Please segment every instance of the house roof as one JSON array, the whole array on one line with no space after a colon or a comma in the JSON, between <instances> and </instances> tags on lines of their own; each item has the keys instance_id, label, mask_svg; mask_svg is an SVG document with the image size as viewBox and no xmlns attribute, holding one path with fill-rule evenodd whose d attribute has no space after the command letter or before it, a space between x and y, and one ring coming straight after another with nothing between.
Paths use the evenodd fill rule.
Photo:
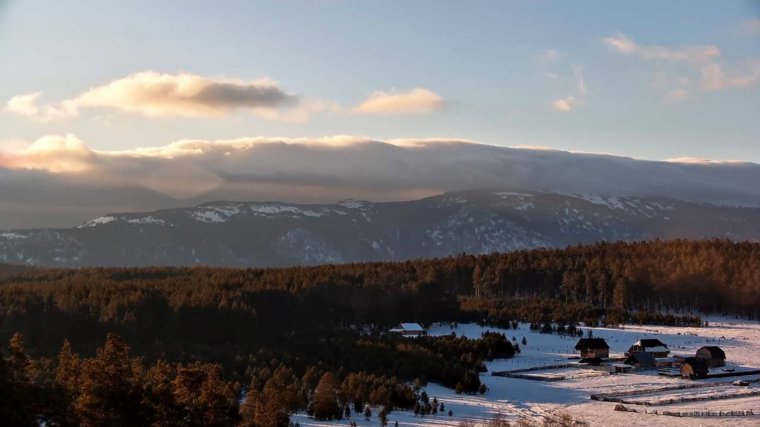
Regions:
<instances>
[{"instance_id":1,"label":"house roof","mask_svg":"<svg viewBox=\"0 0 760 427\"><path fill-rule=\"evenodd\" d=\"M575 347L576 350L589 349L609 349L609 347L605 340L601 338L581 338L578 342Z\"/></svg>"},{"instance_id":2,"label":"house roof","mask_svg":"<svg viewBox=\"0 0 760 427\"><path fill-rule=\"evenodd\" d=\"M656 366L656 360L652 354L648 352L633 352L625 362L632 363L639 363L645 366Z\"/></svg>"},{"instance_id":3,"label":"house roof","mask_svg":"<svg viewBox=\"0 0 760 427\"><path fill-rule=\"evenodd\" d=\"M424 328L418 323L400 323L398 329L401 329L408 332L423 332Z\"/></svg>"},{"instance_id":4,"label":"house roof","mask_svg":"<svg viewBox=\"0 0 760 427\"><path fill-rule=\"evenodd\" d=\"M663 347L667 349L667 345L659 340L660 339L642 339L633 344L638 345L644 348L657 347Z\"/></svg>"},{"instance_id":5,"label":"house roof","mask_svg":"<svg viewBox=\"0 0 760 427\"><path fill-rule=\"evenodd\" d=\"M697 350L697 354L698 353L703 350L704 350L708 351L712 359L726 359L726 357L725 353L720 347L716 346L704 346Z\"/></svg>"}]
</instances>

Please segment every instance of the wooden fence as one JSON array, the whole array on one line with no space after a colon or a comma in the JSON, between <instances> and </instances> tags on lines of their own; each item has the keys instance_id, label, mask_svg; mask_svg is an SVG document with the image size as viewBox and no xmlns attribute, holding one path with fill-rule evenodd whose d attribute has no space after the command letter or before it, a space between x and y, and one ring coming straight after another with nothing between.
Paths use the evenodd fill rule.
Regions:
<instances>
[{"instance_id":1,"label":"wooden fence","mask_svg":"<svg viewBox=\"0 0 760 427\"><path fill-rule=\"evenodd\" d=\"M757 413L752 410L713 411L675 411L665 410L663 411L629 408L622 405L619 405L614 409L618 411L655 415L661 415L679 417L743 417L760 416L760 413Z\"/></svg>"}]
</instances>

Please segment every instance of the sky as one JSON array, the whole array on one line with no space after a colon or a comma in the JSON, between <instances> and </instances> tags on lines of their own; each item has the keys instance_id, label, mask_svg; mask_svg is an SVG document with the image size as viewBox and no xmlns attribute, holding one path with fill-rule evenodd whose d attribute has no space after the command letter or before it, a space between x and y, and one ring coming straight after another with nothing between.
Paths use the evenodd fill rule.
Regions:
<instances>
[{"instance_id":1,"label":"sky","mask_svg":"<svg viewBox=\"0 0 760 427\"><path fill-rule=\"evenodd\" d=\"M76 224L96 214L176 206L222 198L241 200L335 201L349 197L382 200L409 199L451 190L542 181L535 188L562 188L564 176L586 188L616 190L590 181L597 179L616 183L617 189L654 188L675 178L682 192L723 193L757 201L752 184L760 168L760 1L667 1L610 2L596 1L379 1L87 1L0 0L0 228ZM568 153L602 154L659 162L663 165L606 159L603 175L594 170L598 156L569 158ZM613 179L616 164L632 169L625 181ZM641 172L652 167L662 181L650 181Z\"/></svg>"},{"instance_id":2,"label":"sky","mask_svg":"<svg viewBox=\"0 0 760 427\"><path fill-rule=\"evenodd\" d=\"M756 2L672 1L606 2L412 1L363 2L345 1L176 1L146 2L5 0L0 12L0 102L6 103L0 116L0 151L19 151L45 135L75 135L95 150L118 150L165 145L181 139L223 139L260 136L311 137L358 135L374 138L458 138L505 146L537 146L573 151L617 154L646 159L697 158L760 162L760 7ZM208 96L192 97L205 88Z\"/></svg>"}]
</instances>

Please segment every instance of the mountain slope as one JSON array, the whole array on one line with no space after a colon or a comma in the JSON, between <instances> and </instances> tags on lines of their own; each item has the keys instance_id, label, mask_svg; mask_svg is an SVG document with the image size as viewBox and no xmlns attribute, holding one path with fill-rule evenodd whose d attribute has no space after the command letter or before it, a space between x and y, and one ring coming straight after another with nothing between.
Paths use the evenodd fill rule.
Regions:
<instances>
[{"instance_id":1,"label":"mountain slope","mask_svg":"<svg viewBox=\"0 0 760 427\"><path fill-rule=\"evenodd\" d=\"M737 240L760 240L760 208L735 207L693 203L660 198L640 198L568 195L535 192L471 191L452 193L409 202L375 203L348 201L335 204L307 205L280 203L214 202L190 208L161 210L149 213L112 214L94 219L76 228L28 230L0 232L0 261L49 266L172 265L274 266L441 257L463 252L476 254L542 247L556 247L600 241L635 240L658 238L699 238L716 237Z\"/></svg>"}]
</instances>

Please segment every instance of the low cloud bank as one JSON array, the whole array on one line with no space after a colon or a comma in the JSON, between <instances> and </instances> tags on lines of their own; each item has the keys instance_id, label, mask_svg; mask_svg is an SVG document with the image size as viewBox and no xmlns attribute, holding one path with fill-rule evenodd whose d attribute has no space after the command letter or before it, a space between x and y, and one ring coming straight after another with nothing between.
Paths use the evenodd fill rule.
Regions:
<instances>
[{"instance_id":1,"label":"low cloud bank","mask_svg":"<svg viewBox=\"0 0 760 427\"><path fill-rule=\"evenodd\" d=\"M500 147L459 140L437 139L415 139L379 141L361 137L343 136L320 138L245 138L219 141L183 140L163 146L113 152L93 150L73 135L44 137L22 150L0 153L0 191L3 195L0 229L37 226L69 226L109 212L144 210L186 205L215 200L277 200L297 202L332 202L347 198L377 201L407 200L455 190L502 188L557 192L569 194L596 194L671 197L705 202L760 206L760 165L748 163L663 162L635 160L629 158L558 151Z\"/></svg>"}]
</instances>

